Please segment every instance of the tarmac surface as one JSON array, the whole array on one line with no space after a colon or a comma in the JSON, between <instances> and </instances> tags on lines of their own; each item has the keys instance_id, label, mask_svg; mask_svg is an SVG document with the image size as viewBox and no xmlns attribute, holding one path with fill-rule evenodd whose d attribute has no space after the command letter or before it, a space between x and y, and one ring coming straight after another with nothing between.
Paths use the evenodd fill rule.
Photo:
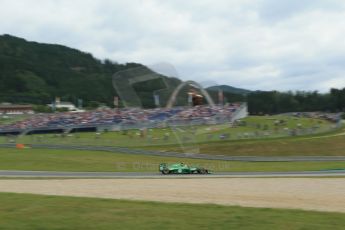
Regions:
<instances>
[{"instance_id":1,"label":"tarmac surface","mask_svg":"<svg viewBox=\"0 0 345 230\"><path fill-rule=\"evenodd\" d=\"M68 178L131 178L135 179L156 178L162 179L167 178L224 178L247 177L314 177L345 177L345 170L312 171L288 172L217 172L210 174L181 174L177 174L163 175L157 172L91 172L68 172L46 171L24 171L4 170L0 170L0 178L23 178Z\"/></svg>"}]
</instances>

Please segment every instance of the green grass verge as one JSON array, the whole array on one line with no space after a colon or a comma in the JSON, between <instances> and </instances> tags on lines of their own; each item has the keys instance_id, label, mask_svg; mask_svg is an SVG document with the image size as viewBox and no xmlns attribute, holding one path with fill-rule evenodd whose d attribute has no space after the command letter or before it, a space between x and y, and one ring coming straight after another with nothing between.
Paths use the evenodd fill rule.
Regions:
<instances>
[{"instance_id":1,"label":"green grass verge","mask_svg":"<svg viewBox=\"0 0 345 230\"><path fill-rule=\"evenodd\" d=\"M250 141L242 143L240 142L235 143L227 142L212 144L212 143L200 145L201 152L204 152L216 154L222 153L228 155L246 155L267 156L271 155L288 156L294 155L309 156L345 156L345 135L340 136L328 136L317 138L304 138L286 139L261 141Z\"/></svg>"},{"instance_id":2,"label":"green grass verge","mask_svg":"<svg viewBox=\"0 0 345 230\"><path fill-rule=\"evenodd\" d=\"M16 229L25 230L56 230L81 229L86 230L90 229L105 230L115 229L119 230L124 229L191 229L212 229L273 230L322 230L327 229L342 230L345 225L345 214L308 211L290 210L263 208L249 208L212 205L183 204L151 202L144 202L104 199L50 196L19 194L0 193L0 229L12 230Z\"/></svg>"},{"instance_id":3,"label":"green grass verge","mask_svg":"<svg viewBox=\"0 0 345 230\"><path fill-rule=\"evenodd\" d=\"M231 171L235 172L254 171L268 172L271 171L296 171L319 170L327 170L345 168L345 162L246 162L228 161L208 160L190 159L139 155L125 154L96 151L64 150L27 149L0 148L0 170L22 170L45 171L80 171L119 172L156 172L158 169L158 164L164 162L170 163L179 162L184 162L188 164L202 166L210 169L214 171Z\"/></svg>"},{"instance_id":4,"label":"green grass verge","mask_svg":"<svg viewBox=\"0 0 345 230\"><path fill-rule=\"evenodd\" d=\"M208 142L200 143L197 145L201 153L235 156L345 156L345 130L343 129L335 132L325 134L321 134L310 136L278 138L272 139L248 140L228 141ZM174 151L180 152L182 151L180 147L176 145L161 145L159 146L151 146L143 147L144 149L148 149L160 151Z\"/></svg>"},{"instance_id":5,"label":"green grass verge","mask_svg":"<svg viewBox=\"0 0 345 230\"><path fill-rule=\"evenodd\" d=\"M270 130L274 129L274 122L281 119L286 121L285 125L277 127L280 133L284 128L295 128L300 124L304 127L320 126L321 129L326 129L330 126L330 122L315 119L297 118L283 116L259 117L252 116L245 119L247 125L234 128L229 128L227 124L212 126L199 126L180 129L174 132L170 129L153 129L148 132L147 138L140 137L138 130L131 130L125 135L121 132L106 132L99 135L95 133L87 133L73 134L69 136L43 135L33 135L20 137L17 141L19 143L58 144L67 145L88 145L111 146L124 146L133 148L180 152L182 151L193 152L194 149L199 149L201 153L240 156L296 156L300 155L309 156L345 156L345 129L338 129L322 133L294 137L274 135L266 138L263 137L255 139L247 138L235 139L237 134L246 132L251 133L256 131L263 132L262 127L267 126ZM193 136L191 129L195 136L195 141L192 145L187 141L181 140L187 136ZM217 137L223 133L229 133L231 138L228 140L221 140ZM4 137L0 137L0 143L6 143L7 139ZM167 141L162 138L166 133L170 133ZM214 138L208 140L209 134ZM181 139L178 145L177 137ZM259 123L261 128L255 127ZM185 149L181 148L182 145Z\"/></svg>"},{"instance_id":6,"label":"green grass verge","mask_svg":"<svg viewBox=\"0 0 345 230\"><path fill-rule=\"evenodd\" d=\"M22 136L16 140L21 143L39 143L54 144L77 145L101 145L131 147L139 147L163 145L175 145L179 143L187 144L190 143L202 143L207 142L213 143L222 142L221 136L225 134L230 136L228 141L233 141L253 139L261 139L284 137L289 137L291 132L285 129L305 130L304 135L311 134L307 131L314 127L318 127L314 133L323 133L331 131L332 123L320 119L300 118L296 118L288 116L251 116L244 119L245 125L232 127L228 124L214 125L191 126L181 127L174 129L170 127L165 128L149 129L146 135L140 135L140 130L131 130L124 132L105 132L101 134L96 134L95 132L64 135L36 135ZM285 124L275 125L276 120L284 120ZM0 137L0 143L6 142L6 139Z\"/></svg>"}]
</instances>

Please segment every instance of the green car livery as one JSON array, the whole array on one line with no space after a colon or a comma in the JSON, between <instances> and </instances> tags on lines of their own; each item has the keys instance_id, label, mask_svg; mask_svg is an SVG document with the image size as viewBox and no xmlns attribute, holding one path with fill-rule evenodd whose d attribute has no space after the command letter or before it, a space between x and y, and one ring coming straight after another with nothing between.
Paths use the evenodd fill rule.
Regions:
<instances>
[{"instance_id":1,"label":"green car livery","mask_svg":"<svg viewBox=\"0 0 345 230\"><path fill-rule=\"evenodd\" d=\"M169 164L165 163L161 163L159 166L159 171L163 174L209 174L209 170L201 167L189 166L187 164L181 163Z\"/></svg>"}]
</instances>

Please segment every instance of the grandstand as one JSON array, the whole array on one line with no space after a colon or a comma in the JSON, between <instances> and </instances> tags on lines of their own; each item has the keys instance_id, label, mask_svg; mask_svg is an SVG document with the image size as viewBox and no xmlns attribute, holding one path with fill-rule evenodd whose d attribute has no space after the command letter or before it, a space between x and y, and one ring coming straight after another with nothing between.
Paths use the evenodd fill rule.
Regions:
<instances>
[{"instance_id":1,"label":"grandstand","mask_svg":"<svg viewBox=\"0 0 345 230\"><path fill-rule=\"evenodd\" d=\"M48 114L37 114L25 120L8 125L0 125L0 135L6 135L10 134L14 135L25 134L48 133L64 133L84 131L106 130L113 131L142 128L150 128L172 126L199 125L208 124L216 124L230 122L247 116L247 104L236 103L223 106L206 106L184 107L145 109L134 108L116 109L106 109L75 113L69 113L71 112Z\"/></svg>"}]
</instances>

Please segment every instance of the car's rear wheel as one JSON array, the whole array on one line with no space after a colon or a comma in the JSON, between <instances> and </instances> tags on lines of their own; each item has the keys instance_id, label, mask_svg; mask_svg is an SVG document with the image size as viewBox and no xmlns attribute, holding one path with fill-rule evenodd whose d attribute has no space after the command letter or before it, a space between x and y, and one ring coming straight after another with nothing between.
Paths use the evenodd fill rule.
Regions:
<instances>
[{"instance_id":1,"label":"car's rear wheel","mask_svg":"<svg viewBox=\"0 0 345 230\"><path fill-rule=\"evenodd\" d=\"M200 169L199 172L201 174L206 174L206 170L204 169Z\"/></svg>"}]
</instances>

